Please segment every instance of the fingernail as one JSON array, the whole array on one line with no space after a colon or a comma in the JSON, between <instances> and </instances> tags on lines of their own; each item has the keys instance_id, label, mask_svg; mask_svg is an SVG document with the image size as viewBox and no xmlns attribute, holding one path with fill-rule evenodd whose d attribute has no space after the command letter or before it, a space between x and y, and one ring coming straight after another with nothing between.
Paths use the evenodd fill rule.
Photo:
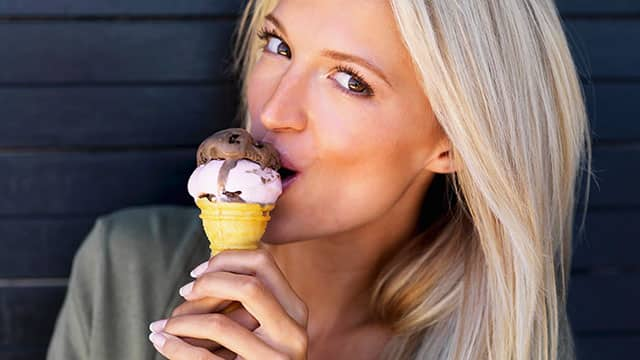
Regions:
<instances>
[{"instance_id":1,"label":"fingernail","mask_svg":"<svg viewBox=\"0 0 640 360\"><path fill-rule=\"evenodd\" d=\"M194 282L190 282L179 289L179 294L183 297L185 297L189 295L192 291L194 284Z\"/></svg>"},{"instance_id":2,"label":"fingernail","mask_svg":"<svg viewBox=\"0 0 640 360\"><path fill-rule=\"evenodd\" d=\"M167 321L166 319L162 320L159 320L151 323L149 327L150 331L154 332L155 333L162 331L166 325Z\"/></svg>"},{"instance_id":3,"label":"fingernail","mask_svg":"<svg viewBox=\"0 0 640 360\"><path fill-rule=\"evenodd\" d=\"M162 348L167 340L165 336L161 333L151 333L149 336L149 340L158 348Z\"/></svg>"},{"instance_id":4,"label":"fingernail","mask_svg":"<svg viewBox=\"0 0 640 360\"><path fill-rule=\"evenodd\" d=\"M208 267L208 261L205 261L192 270L190 274L191 277L196 278L203 274L207 269Z\"/></svg>"}]
</instances>

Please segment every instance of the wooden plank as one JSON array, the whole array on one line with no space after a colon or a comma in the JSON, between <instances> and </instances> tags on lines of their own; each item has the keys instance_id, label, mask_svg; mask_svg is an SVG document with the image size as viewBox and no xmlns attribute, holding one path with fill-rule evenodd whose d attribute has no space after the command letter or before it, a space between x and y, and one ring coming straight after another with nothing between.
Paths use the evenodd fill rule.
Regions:
<instances>
[{"instance_id":1,"label":"wooden plank","mask_svg":"<svg viewBox=\"0 0 640 360\"><path fill-rule=\"evenodd\" d=\"M124 146L128 145L143 146L196 145L209 134L220 128L229 127L236 113L238 98L235 88L230 85L213 86L170 86L156 87L142 86L37 88L25 87L0 88L0 104L3 120L0 124L0 147L34 147L49 146L54 147L77 146Z\"/></svg>"},{"instance_id":2,"label":"wooden plank","mask_svg":"<svg viewBox=\"0 0 640 360\"><path fill-rule=\"evenodd\" d=\"M579 15L621 15L636 14L640 12L640 3L636 0L563 0L556 0L556 4L562 15L576 16Z\"/></svg>"},{"instance_id":3,"label":"wooden plank","mask_svg":"<svg viewBox=\"0 0 640 360\"><path fill-rule=\"evenodd\" d=\"M640 300L640 273L636 272L628 273L617 273L608 274L604 273L576 275L571 278L568 309L573 329L578 332L619 331L640 331L640 312L636 310Z\"/></svg>"},{"instance_id":4,"label":"wooden plank","mask_svg":"<svg viewBox=\"0 0 640 360\"><path fill-rule=\"evenodd\" d=\"M589 207L606 208L614 207L621 208L637 207L640 203L640 187L637 186L637 169L640 169L640 146L636 144L629 144L618 146L602 146L594 147L593 152L593 158L592 171L595 175L591 179L589 202ZM585 178L581 187L578 191L579 196L578 201L579 210L583 207L584 196L583 195Z\"/></svg>"},{"instance_id":5,"label":"wooden plank","mask_svg":"<svg viewBox=\"0 0 640 360\"><path fill-rule=\"evenodd\" d=\"M0 253L0 278L27 278L32 277L63 278L69 275L73 258L79 246L95 222L94 217L74 217L72 218L32 218L0 219L0 243L3 250Z\"/></svg>"},{"instance_id":6,"label":"wooden plank","mask_svg":"<svg viewBox=\"0 0 640 360\"><path fill-rule=\"evenodd\" d=\"M4 170L0 176L0 186L8 190L0 206L0 215L16 215L31 216L60 214L89 216L111 211L126 206L162 203L192 204L192 200L187 193L186 186L188 178L195 165L195 146L193 149L156 151L77 153L72 152L46 153L0 153L0 167Z\"/></svg>"},{"instance_id":7,"label":"wooden plank","mask_svg":"<svg viewBox=\"0 0 640 360\"><path fill-rule=\"evenodd\" d=\"M202 21L83 22L0 22L0 83L61 82L137 82L160 81L213 81L230 78L225 73L228 68L230 48L230 39L234 26L234 21Z\"/></svg>"},{"instance_id":8,"label":"wooden plank","mask_svg":"<svg viewBox=\"0 0 640 360\"><path fill-rule=\"evenodd\" d=\"M640 69L637 65L640 61L640 51L638 51L637 41L640 37L640 19L600 19L596 20L590 19L570 19L564 22L565 27L574 58L581 74L597 78L609 78L624 79L628 77L640 77Z\"/></svg>"},{"instance_id":9,"label":"wooden plank","mask_svg":"<svg viewBox=\"0 0 640 360\"><path fill-rule=\"evenodd\" d=\"M589 116L594 136L594 140L601 141L636 141L640 140L640 108L636 105L640 103L640 83L620 83L596 82L593 84L583 86L587 102Z\"/></svg>"},{"instance_id":10,"label":"wooden plank","mask_svg":"<svg viewBox=\"0 0 640 360\"><path fill-rule=\"evenodd\" d=\"M578 360L601 360L605 359L626 360L637 360L640 353L640 336L636 335L630 335L626 336L622 335L602 335L597 334L590 336L579 335L576 337L577 357Z\"/></svg>"},{"instance_id":11,"label":"wooden plank","mask_svg":"<svg viewBox=\"0 0 640 360\"><path fill-rule=\"evenodd\" d=\"M66 291L66 287L0 287L0 335L0 346L7 347L43 348L47 346L60 308Z\"/></svg>"},{"instance_id":12,"label":"wooden plank","mask_svg":"<svg viewBox=\"0 0 640 360\"><path fill-rule=\"evenodd\" d=\"M46 1L30 0L22 0L20 1L5 1L0 3L0 16L15 15L58 15L131 14L152 14L157 15L192 14L197 15L204 14L208 15L235 14L239 12L244 1L240 0L218 0L214 1L202 0L192 0L185 2L178 2L167 0L159 0L155 1L147 0L128 1L124 0L99 0L90 2L79 0L50 0ZM640 4L635 0L557 0L556 4L563 15L626 14L640 12Z\"/></svg>"},{"instance_id":13,"label":"wooden plank","mask_svg":"<svg viewBox=\"0 0 640 360\"><path fill-rule=\"evenodd\" d=\"M594 267L600 269L631 268L638 268L640 261L640 227L636 226L640 223L640 211L619 210L617 211L592 211L588 212L585 225L585 232L583 237L575 237L573 264L573 268L584 271ZM582 213L576 221L576 229L581 219Z\"/></svg>"},{"instance_id":14,"label":"wooden plank","mask_svg":"<svg viewBox=\"0 0 640 360\"><path fill-rule=\"evenodd\" d=\"M108 14L158 14L162 15L185 14L205 14L209 15L232 14L238 13L242 7L243 0L218 0L214 1L200 0L191 0L187 2L174 2L167 0L149 1L103 0L88 2L80 0L50 0L46 2L35 0L0 2L0 16L15 15L65 15ZM635 0L557 0L556 4L563 15L619 14L640 13L640 4Z\"/></svg>"},{"instance_id":15,"label":"wooden plank","mask_svg":"<svg viewBox=\"0 0 640 360\"><path fill-rule=\"evenodd\" d=\"M0 2L0 16L32 15L63 15L67 16L90 15L167 15L234 15L240 12L243 1L239 0L195 0L183 1L161 0L138 0L134 1L120 0L96 0L92 1L74 0L49 0L45 1L33 0L20 0L18 1L6 1Z\"/></svg>"},{"instance_id":16,"label":"wooden plank","mask_svg":"<svg viewBox=\"0 0 640 360\"><path fill-rule=\"evenodd\" d=\"M36 360L45 359L46 355L46 347L30 348L22 348L6 347L0 346L0 359L7 360Z\"/></svg>"},{"instance_id":17,"label":"wooden plank","mask_svg":"<svg viewBox=\"0 0 640 360\"><path fill-rule=\"evenodd\" d=\"M3 55L0 59L0 83L59 82L168 81L213 81L229 78L223 74L228 62L231 34L234 27L233 21L99 21L95 22L67 21L61 22L10 22L0 23L0 51ZM580 67L595 77L640 77L640 51L628 51L635 48L635 39L640 38L640 20L627 19L618 21L573 19L567 22L576 50L576 61L581 64L588 60L590 68Z\"/></svg>"}]
</instances>

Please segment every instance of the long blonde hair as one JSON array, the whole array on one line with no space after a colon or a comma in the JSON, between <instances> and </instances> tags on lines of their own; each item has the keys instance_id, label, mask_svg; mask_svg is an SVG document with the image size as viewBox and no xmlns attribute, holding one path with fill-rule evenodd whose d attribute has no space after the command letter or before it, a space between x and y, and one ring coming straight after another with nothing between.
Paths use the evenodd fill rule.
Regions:
<instances>
[{"instance_id":1,"label":"long blonde hair","mask_svg":"<svg viewBox=\"0 0 640 360\"><path fill-rule=\"evenodd\" d=\"M576 193L584 171L591 176L591 152L590 131L578 76L555 5L552 0L459 1L453 0L390 0L391 5L400 31L436 117L450 140L457 172L441 176L447 183L439 196L453 198L423 233L412 239L389 260L373 286L372 311L396 333L380 357L386 359L574 359L571 331L566 314L566 296L569 277ZM259 43L255 35L264 18L277 5L277 0L250 0L240 21L236 47L236 66L243 81L259 54ZM587 180L584 203L588 202L589 184Z\"/></svg>"}]
</instances>

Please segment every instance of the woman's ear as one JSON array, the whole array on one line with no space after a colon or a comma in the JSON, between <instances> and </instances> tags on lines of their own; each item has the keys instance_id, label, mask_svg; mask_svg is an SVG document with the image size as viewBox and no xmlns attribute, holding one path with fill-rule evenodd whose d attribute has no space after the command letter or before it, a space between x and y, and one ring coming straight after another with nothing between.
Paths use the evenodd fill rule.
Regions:
<instances>
[{"instance_id":1,"label":"woman's ear","mask_svg":"<svg viewBox=\"0 0 640 360\"><path fill-rule=\"evenodd\" d=\"M433 154L427 161L425 164L425 170L435 173L446 174L455 172L457 168L454 163L452 155L452 148L451 143L447 140L449 139L445 139L441 141L439 145L435 147Z\"/></svg>"}]
</instances>

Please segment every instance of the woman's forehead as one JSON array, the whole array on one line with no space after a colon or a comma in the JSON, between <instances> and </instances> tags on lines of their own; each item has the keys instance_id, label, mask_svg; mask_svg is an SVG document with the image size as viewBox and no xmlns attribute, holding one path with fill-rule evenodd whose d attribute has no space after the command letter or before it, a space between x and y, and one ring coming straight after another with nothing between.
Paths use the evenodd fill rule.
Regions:
<instances>
[{"instance_id":1,"label":"woman's forehead","mask_svg":"<svg viewBox=\"0 0 640 360\"><path fill-rule=\"evenodd\" d=\"M305 30L309 33L317 36L330 35L338 35L337 40L343 38L348 39L363 40L382 36L391 37L396 30L396 26L390 2L383 0L281 0L271 14L281 21L282 25L299 33Z\"/></svg>"}]
</instances>

